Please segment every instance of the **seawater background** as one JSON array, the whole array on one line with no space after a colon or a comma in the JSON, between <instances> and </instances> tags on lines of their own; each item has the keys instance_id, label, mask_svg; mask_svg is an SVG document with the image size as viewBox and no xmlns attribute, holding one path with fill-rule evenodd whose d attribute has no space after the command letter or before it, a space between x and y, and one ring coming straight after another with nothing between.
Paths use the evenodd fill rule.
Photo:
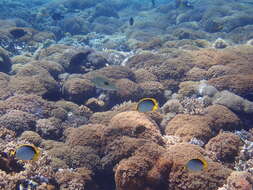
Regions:
<instances>
[{"instance_id":1,"label":"seawater background","mask_svg":"<svg viewBox=\"0 0 253 190\"><path fill-rule=\"evenodd\" d=\"M219 38L227 39L231 43L244 43L252 38L252 2L244 0L239 1L235 0L214 1L190 0L188 2L193 5L193 8L187 7L175 8L175 1L155 1L156 5L153 9L151 1L120 1L122 0L106 1L97 0L91 1L66 0L50 1L15 1L2 0L0 3L1 8L0 18L11 19L20 27L27 26L32 27L41 31L53 32L57 41L68 38L68 34L73 35L86 35L92 33L97 33L96 41L86 40L85 44L95 48L108 48L103 46L104 42L109 40L104 35L111 35L111 39L112 43L107 44L117 43L113 47L108 45L109 48L130 51L129 45L123 42L130 39L142 41L147 41L157 37L167 38L172 40L177 39L206 39L212 42ZM53 14L59 14L65 18L56 20L52 19ZM131 16L134 18L134 25L130 27L128 22ZM60 43L71 43L64 40Z\"/></svg>"}]
</instances>

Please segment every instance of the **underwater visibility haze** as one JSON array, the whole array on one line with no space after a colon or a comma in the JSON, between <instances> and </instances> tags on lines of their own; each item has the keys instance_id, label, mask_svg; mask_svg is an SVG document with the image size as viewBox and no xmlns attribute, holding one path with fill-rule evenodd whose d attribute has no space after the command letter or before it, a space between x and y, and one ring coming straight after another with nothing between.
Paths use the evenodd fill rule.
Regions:
<instances>
[{"instance_id":1,"label":"underwater visibility haze","mask_svg":"<svg viewBox=\"0 0 253 190\"><path fill-rule=\"evenodd\" d=\"M235 190L253 190L253 0L0 0L0 190Z\"/></svg>"}]
</instances>

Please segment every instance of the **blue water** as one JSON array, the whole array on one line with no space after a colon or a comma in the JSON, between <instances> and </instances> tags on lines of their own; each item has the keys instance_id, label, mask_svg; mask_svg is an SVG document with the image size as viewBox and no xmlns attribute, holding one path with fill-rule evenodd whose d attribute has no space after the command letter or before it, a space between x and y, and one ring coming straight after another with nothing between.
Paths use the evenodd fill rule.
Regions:
<instances>
[{"instance_id":1,"label":"blue water","mask_svg":"<svg viewBox=\"0 0 253 190\"><path fill-rule=\"evenodd\" d=\"M104 35L113 35L117 34L138 40L145 41L158 35L164 35L168 34L174 36L179 39L204 39L213 40L219 37L226 38L236 43L243 43L251 38L250 29L244 27L253 25L252 13L253 5L250 0L225 0L215 1L209 0L205 1L201 0L154 0L152 4L152 0L139 1L135 0L127 1L114 0L110 1L95 0L91 1L71 0L57 0L53 1L43 0L1 0L0 5L1 10L0 15L0 19L6 19L13 20L18 27L29 27L41 31L52 32L58 41L69 35L86 35L93 32ZM240 39L233 37L235 30L245 30L246 35ZM186 34L177 33L178 30L184 30L186 29L192 30ZM129 26L128 20L132 17L135 20L133 26ZM148 35L142 36L140 32L143 32ZM233 32L232 37L229 33Z\"/></svg>"}]
</instances>

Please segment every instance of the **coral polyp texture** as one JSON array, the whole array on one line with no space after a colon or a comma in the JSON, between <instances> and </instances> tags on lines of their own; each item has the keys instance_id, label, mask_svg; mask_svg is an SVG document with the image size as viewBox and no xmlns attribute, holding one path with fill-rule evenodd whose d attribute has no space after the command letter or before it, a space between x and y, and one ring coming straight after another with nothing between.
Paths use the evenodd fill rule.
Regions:
<instances>
[{"instance_id":1,"label":"coral polyp texture","mask_svg":"<svg viewBox=\"0 0 253 190\"><path fill-rule=\"evenodd\" d=\"M0 0L0 91L0 190L190 190L253 190L253 21L253 3L249 0L125 0Z\"/></svg>"}]
</instances>

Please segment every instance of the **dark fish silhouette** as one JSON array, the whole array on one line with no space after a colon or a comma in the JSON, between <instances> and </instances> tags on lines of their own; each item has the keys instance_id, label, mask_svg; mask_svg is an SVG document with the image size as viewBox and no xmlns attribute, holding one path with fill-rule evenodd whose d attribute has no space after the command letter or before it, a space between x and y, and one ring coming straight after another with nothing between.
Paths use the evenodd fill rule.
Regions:
<instances>
[{"instance_id":1,"label":"dark fish silhouette","mask_svg":"<svg viewBox=\"0 0 253 190\"><path fill-rule=\"evenodd\" d=\"M133 26L132 25L134 24L134 20L132 16L129 20L129 25Z\"/></svg>"},{"instance_id":2,"label":"dark fish silhouette","mask_svg":"<svg viewBox=\"0 0 253 190\"><path fill-rule=\"evenodd\" d=\"M25 30L18 28L11 30L10 33L14 38L20 38L27 34L27 32Z\"/></svg>"},{"instance_id":3,"label":"dark fish silhouette","mask_svg":"<svg viewBox=\"0 0 253 190\"><path fill-rule=\"evenodd\" d=\"M61 20L65 17L59 13L53 13L51 16L53 20Z\"/></svg>"},{"instance_id":4,"label":"dark fish silhouette","mask_svg":"<svg viewBox=\"0 0 253 190\"><path fill-rule=\"evenodd\" d=\"M155 0L151 0L152 6L154 9L155 5Z\"/></svg>"}]
</instances>

